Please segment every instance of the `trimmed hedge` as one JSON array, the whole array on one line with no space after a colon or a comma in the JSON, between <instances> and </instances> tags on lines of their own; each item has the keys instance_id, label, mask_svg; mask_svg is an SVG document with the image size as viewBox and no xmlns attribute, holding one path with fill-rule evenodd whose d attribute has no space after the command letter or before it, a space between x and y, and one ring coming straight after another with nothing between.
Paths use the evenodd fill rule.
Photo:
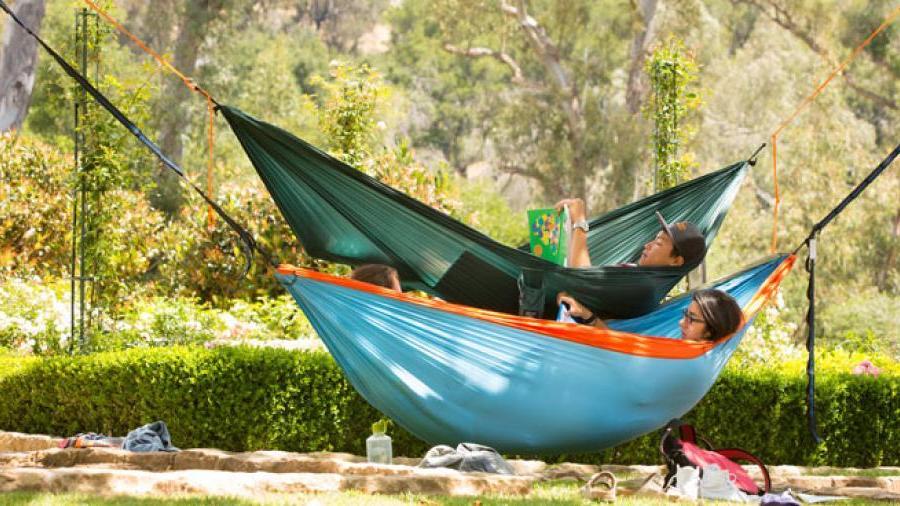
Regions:
<instances>
[{"instance_id":1,"label":"trimmed hedge","mask_svg":"<svg viewBox=\"0 0 900 506\"><path fill-rule=\"evenodd\" d=\"M176 347L163 349L140 349L72 358L22 359L0 358L0 430L66 435L87 431L123 435L130 429L157 419L166 420L179 447L213 447L235 451L274 449L293 451L345 451L363 455L371 423L381 416L355 392L328 353L228 347L213 349ZM819 431L826 441L816 448L808 435L804 413L805 379L797 368L740 370L729 366L704 400L684 418L693 421L711 440L721 446L739 446L759 455L768 463L850 466L900 465L900 376L886 373L876 378L829 372L817 376ZM578 461L588 463L651 463L659 461L657 433L600 453L543 457L547 461ZM429 446L398 427L392 431L396 455L422 456Z\"/></svg>"}]
</instances>

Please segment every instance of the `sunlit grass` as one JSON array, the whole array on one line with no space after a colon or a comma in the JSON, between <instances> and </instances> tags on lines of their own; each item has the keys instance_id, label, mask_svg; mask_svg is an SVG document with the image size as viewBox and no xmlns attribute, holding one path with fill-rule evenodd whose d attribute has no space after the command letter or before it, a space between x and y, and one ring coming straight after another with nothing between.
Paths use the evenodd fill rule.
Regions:
<instances>
[{"instance_id":1,"label":"sunlit grass","mask_svg":"<svg viewBox=\"0 0 900 506\"><path fill-rule=\"evenodd\" d=\"M263 495L252 499L200 496L190 496L159 498L119 497L101 497L78 494L54 494L17 492L0 495L0 505L31 506L77 506L84 505L139 506L174 505L183 506L206 505L238 506L283 504L288 505L382 506L404 505L425 506L487 506L516 505L581 506L600 503L584 500L579 493L579 484L573 481L552 481L535 484L533 492L528 497L495 495L472 497L443 497L414 494L392 495L371 495L358 492L338 492L318 494L281 494ZM664 498L635 498L621 497L614 504L621 506L671 506L672 502ZM873 506L887 504L882 501L849 499L838 503L843 506ZM727 505L735 503L704 501L705 505Z\"/></svg>"}]
</instances>

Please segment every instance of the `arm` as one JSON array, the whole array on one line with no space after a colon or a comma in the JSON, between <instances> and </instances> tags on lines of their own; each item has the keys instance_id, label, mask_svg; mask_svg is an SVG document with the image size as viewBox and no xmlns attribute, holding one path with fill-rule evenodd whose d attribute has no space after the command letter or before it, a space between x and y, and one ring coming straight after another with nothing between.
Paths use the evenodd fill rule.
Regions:
<instances>
[{"instance_id":1,"label":"arm","mask_svg":"<svg viewBox=\"0 0 900 506\"><path fill-rule=\"evenodd\" d=\"M575 228L572 232L569 255L568 253L569 267L591 267L591 262L587 245L587 233L581 229ZM568 207L570 219L574 223L586 219L586 211L584 201L578 198L573 199L565 199L557 203L555 207L560 212L564 207Z\"/></svg>"},{"instance_id":2,"label":"arm","mask_svg":"<svg viewBox=\"0 0 900 506\"><path fill-rule=\"evenodd\" d=\"M557 304L566 303L569 308L569 315L585 320L595 319L589 324L597 328L608 329L608 327L602 319L598 318L594 318L594 314L587 308L580 303L565 292L560 292L557 296Z\"/></svg>"}]
</instances>

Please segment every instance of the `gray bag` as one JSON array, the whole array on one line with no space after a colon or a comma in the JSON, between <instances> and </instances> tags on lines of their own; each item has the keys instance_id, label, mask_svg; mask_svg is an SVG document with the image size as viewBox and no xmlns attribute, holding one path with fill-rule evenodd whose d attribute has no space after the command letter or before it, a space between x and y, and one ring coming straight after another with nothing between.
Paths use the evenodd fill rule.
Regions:
<instances>
[{"instance_id":1,"label":"gray bag","mask_svg":"<svg viewBox=\"0 0 900 506\"><path fill-rule=\"evenodd\" d=\"M122 449L138 452L142 452L165 451L170 452L179 451L179 449L172 445L171 437L164 421L158 421L146 425L131 431L127 435Z\"/></svg>"},{"instance_id":2,"label":"gray bag","mask_svg":"<svg viewBox=\"0 0 900 506\"><path fill-rule=\"evenodd\" d=\"M420 463L418 467L429 468L450 468L465 472L483 472L496 474L515 475L514 469L493 448L473 443L460 443L455 450L451 446L442 445L436 446L430 449Z\"/></svg>"}]
</instances>

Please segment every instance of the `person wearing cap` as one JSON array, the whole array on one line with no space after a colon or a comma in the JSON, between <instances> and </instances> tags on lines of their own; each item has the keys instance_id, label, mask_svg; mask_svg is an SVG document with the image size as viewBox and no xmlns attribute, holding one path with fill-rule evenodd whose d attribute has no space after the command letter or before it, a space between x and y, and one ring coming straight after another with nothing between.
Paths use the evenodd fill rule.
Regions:
<instances>
[{"instance_id":1,"label":"person wearing cap","mask_svg":"<svg viewBox=\"0 0 900 506\"><path fill-rule=\"evenodd\" d=\"M618 267L687 267L692 269L701 263L706 254L706 243L703 234L694 224L684 221L669 224L657 210L656 215L661 228L654 238L645 244L636 264L619 264ZM564 199L556 204L557 211L567 207L573 225L568 262L569 267L591 267L591 262L587 244L587 233L589 228L586 219L586 209L582 198ZM560 292L557 297L558 304L566 304L570 315L580 319L582 323L605 327L602 320L596 317L591 310L582 305L566 292Z\"/></svg>"}]
</instances>

